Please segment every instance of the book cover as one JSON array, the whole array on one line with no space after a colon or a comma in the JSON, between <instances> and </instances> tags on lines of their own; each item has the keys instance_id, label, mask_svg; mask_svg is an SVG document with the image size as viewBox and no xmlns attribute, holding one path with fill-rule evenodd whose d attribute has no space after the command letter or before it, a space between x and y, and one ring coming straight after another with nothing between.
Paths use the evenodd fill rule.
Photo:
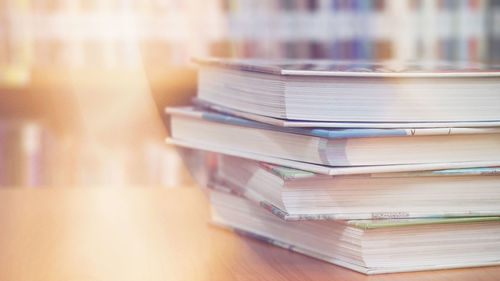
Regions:
<instances>
[{"instance_id":1,"label":"book cover","mask_svg":"<svg viewBox=\"0 0 500 281\"><path fill-rule=\"evenodd\" d=\"M216 226L231 230L237 234L244 235L256 240L319 259L367 274L374 274L396 272L426 270L461 267L484 266L496 264L500 262L498 259L492 259L480 261L443 262L431 264L417 264L413 265L409 264L393 266L387 264L384 266L370 266L364 263L359 263L355 260L332 253L322 251L321 249L299 241L295 241L289 237L268 233L262 230L255 229L241 221L238 222L226 219L223 213L223 209L218 209L212 200L211 223ZM499 221L500 217L490 217L488 218L478 218L436 219L432 218L428 219L392 220L360 220L338 221L339 227L347 228L351 227L360 229L364 233L368 233L385 227L390 234L391 230L387 228L397 227L401 230L407 227L416 227L421 226L425 228L428 226L437 227L441 224L484 223ZM263 219L261 223L265 226L270 226L276 223L271 220ZM210 192L210 197L220 192ZM245 208L246 212L254 212ZM236 201L242 199L233 198Z\"/></svg>"},{"instance_id":2,"label":"book cover","mask_svg":"<svg viewBox=\"0 0 500 281\"><path fill-rule=\"evenodd\" d=\"M237 151L218 146L214 146L175 138L167 138L166 143L188 148L225 154L232 156L240 157L253 160L276 164L325 175L349 175L375 173L406 172L415 171L464 168L477 167L495 167L500 165L499 161L476 161L464 162L442 163L407 164L368 166L349 166L351 167L328 166L297 161L258 154L249 152Z\"/></svg>"},{"instance_id":3,"label":"book cover","mask_svg":"<svg viewBox=\"0 0 500 281\"><path fill-rule=\"evenodd\" d=\"M328 139L360 138L371 137L415 136L428 135L443 135L466 134L500 133L500 128L422 128L418 129L414 128L389 128L385 129L373 128L298 128L277 126L239 117L235 115L213 111L197 107L189 106L183 107L170 107L166 108L166 113L171 114L175 114L197 118L201 118L206 120L234 125L282 132L302 135L306 135Z\"/></svg>"},{"instance_id":4,"label":"book cover","mask_svg":"<svg viewBox=\"0 0 500 281\"><path fill-rule=\"evenodd\" d=\"M227 115L240 117L242 118L280 127L303 128L352 128L391 129L403 129L418 135L426 134L471 133L476 133L478 129L488 132L489 131L493 132L497 131L500 126L500 121L481 121L437 122L372 122L324 121L290 120L283 119L255 114L225 107L197 98L193 98L193 104L200 107Z\"/></svg>"},{"instance_id":5,"label":"book cover","mask_svg":"<svg viewBox=\"0 0 500 281\"><path fill-rule=\"evenodd\" d=\"M500 166L494 166L492 167L477 167L471 168L449 169L422 171L399 172L389 173L382 173L366 174L371 177L411 177L434 176L462 176L481 175L485 176L492 175L500 175ZM302 178L321 177L325 176L313 172L297 169L275 164L263 162L259 162L259 166L278 176L284 180L290 180Z\"/></svg>"},{"instance_id":6,"label":"book cover","mask_svg":"<svg viewBox=\"0 0 500 281\"><path fill-rule=\"evenodd\" d=\"M309 76L361 77L382 77L387 78L410 77L432 78L433 77L500 77L500 65L492 64L479 64L472 67L458 63L442 61L430 66L422 62L410 62L388 61L379 62L367 61L346 61L324 60L302 60L290 59L284 60L262 59L207 58L193 58L193 62L202 65L214 66L252 72L257 72L278 75Z\"/></svg>"},{"instance_id":7,"label":"book cover","mask_svg":"<svg viewBox=\"0 0 500 281\"><path fill-rule=\"evenodd\" d=\"M213 176L205 187L209 189L227 193L246 199L258 205L270 213L285 221L329 220L341 221L355 221L358 228L374 228L387 227L394 223L395 227L399 223L408 225L413 224L438 223L443 222L449 219L456 219L458 223L462 218L472 219L470 218L494 218L500 215L498 212L479 211L457 212L450 212L446 211L438 212L410 212L406 211L382 212L344 213L301 214L291 214L270 202L265 198L256 192L244 188L227 181L221 177ZM370 224L371 221L377 221L377 223Z\"/></svg>"},{"instance_id":8,"label":"book cover","mask_svg":"<svg viewBox=\"0 0 500 281\"><path fill-rule=\"evenodd\" d=\"M500 261L493 261L485 263L469 264L471 263L464 263L448 265L420 266L412 266L392 268L391 267L383 268L374 268L361 266L328 256L304 247L283 241L282 240L258 233L254 231L240 227L233 226L212 219L211 223L215 226L223 228L228 230L233 231L237 234L249 237L249 238L253 239L294 252L331 263L356 271L369 275L376 274L417 271L426 270L431 270L446 269L466 267L475 267L496 265L500 264Z\"/></svg>"},{"instance_id":9,"label":"book cover","mask_svg":"<svg viewBox=\"0 0 500 281\"><path fill-rule=\"evenodd\" d=\"M496 221L500 220L500 217L490 216L492 217L453 217L431 218L424 218L420 219L416 218L410 219L392 219L370 220L350 220L346 222L348 224L352 226L364 229L372 229L392 227L411 226L424 225L439 224L458 223L479 222L492 221Z\"/></svg>"}]
</instances>

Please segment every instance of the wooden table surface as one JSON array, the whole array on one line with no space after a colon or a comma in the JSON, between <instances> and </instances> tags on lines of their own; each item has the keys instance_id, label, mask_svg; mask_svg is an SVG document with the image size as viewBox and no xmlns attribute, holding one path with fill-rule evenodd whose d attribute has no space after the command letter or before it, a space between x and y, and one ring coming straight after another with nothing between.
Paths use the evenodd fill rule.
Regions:
<instances>
[{"instance_id":1,"label":"wooden table surface","mask_svg":"<svg viewBox=\"0 0 500 281\"><path fill-rule=\"evenodd\" d=\"M200 190L191 187L170 189L138 188L82 188L0 189L0 281L25 281L38 280L63 281L178 280L392 280L500 280L500 267L491 267L368 276L260 242L207 224L208 216L207 202Z\"/></svg>"}]
</instances>

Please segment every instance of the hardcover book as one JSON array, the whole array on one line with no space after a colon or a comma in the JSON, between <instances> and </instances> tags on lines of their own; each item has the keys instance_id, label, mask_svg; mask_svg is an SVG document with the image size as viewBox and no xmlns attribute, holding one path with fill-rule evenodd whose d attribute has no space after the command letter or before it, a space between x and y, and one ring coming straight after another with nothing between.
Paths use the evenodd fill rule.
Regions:
<instances>
[{"instance_id":1,"label":"hardcover book","mask_svg":"<svg viewBox=\"0 0 500 281\"><path fill-rule=\"evenodd\" d=\"M233 229L237 232L275 245L367 274L451 268L495 265L500 264L500 217L410 219L327 221L304 221L286 222L275 216L249 201L237 196L212 190L209 194L212 212L212 221L217 225Z\"/></svg>"},{"instance_id":2,"label":"hardcover book","mask_svg":"<svg viewBox=\"0 0 500 281\"><path fill-rule=\"evenodd\" d=\"M282 166L218 154L217 167L208 186L217 189L222 189L244 197L256 203L273 214L285 220L323 220L440 217L500 216L500 167L491 167L390 173L367 174L344 176L328 176Z\"/></svg>"},{"instance_id":3,"label":"hardcover book","mask_svg":"<svg viewBox=\"0 0 500 281\"><path fill-rule=\"evenodd\" d=\"M424 122L365 122L359 121L355 122L349 121L322 121L300 120L289 120L251 113L222 106L198 99L199 98L193 98L193 104L197 106L221 113L227 115L231 115L271 125L283 127L310 127L319 128L361 128L394 129L400 129L402 128L411 130L425 128L435 129L436 132L453 129L466 130L472 128L477 128L500 127L500 120L490 121L470 121L438 122L434 121Z\"/></svg>"},{"instance_id":4,"label":"hardcover book","mask_svg":"<svg viewBox=\"0 0 500 281\"><path fill-rule=\"evenodd\" d=\"M396 62L369 63L365 62L303 61L243 60L239 59L195 59L200 66L198 81L198 99L232 109L265 116L289 120L341 122L384 122L388 123L397 122L500 122L500 101L498 91L500 87L500 72L497 66L486 65L471 69L452 64L442 64L429 68L424 64L403 64Z\"/></svg>"},{"instance_id":5,"label":"hardcover book","mask_svg":"<svg viewBox=\"0 0 500 281\"><path fill-rule=\"evenodd\" d=\"M233 116L216 113L190 107L166 109L171 115L171 134L174 139L199 144L202 148L216 147L220 149L328 166L339 167L426 164L440 164L468 163L466 167L485 166L484 163L489 162L488 166L500 164L500 134L498 128L478 128L438 130L432 129L388 129L302 128L292 128L278 127ZM442 168L456 168L453 166L446 166Z\"/></svg>"}]
</instances>

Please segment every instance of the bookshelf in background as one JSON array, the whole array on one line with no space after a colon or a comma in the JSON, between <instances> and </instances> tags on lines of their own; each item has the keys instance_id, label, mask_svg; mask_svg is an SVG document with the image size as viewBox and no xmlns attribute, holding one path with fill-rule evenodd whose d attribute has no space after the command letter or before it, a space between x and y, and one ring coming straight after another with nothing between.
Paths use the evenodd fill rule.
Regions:
<instances>
[{"instance_id":1,"label":"bookshelf in background","mask_svg":"<svg viewBox=\"0 0 500 281\"><path fill-rule=\"evenodd\" d=\"M290 58L371 59L436 60L468 61L483 60L498 61L500 57L498 21L500 13L500 0L416 0L398 1L376 0L315 0L299 1L277 0L144 1L134 0L55 1L41 0L0 0L0 84L19 85L29 83L31 68L48 69L61 66L74 68L89 67L117 69L141 67L145 65L163 66L168 65L186 65L191 56Z\"/></svg>"},{"instance_id":2,"label":"bookshelf in background","mask_svg":"<svg viewBox=\"0 0 500 281\"><path fill-rule=\"evenodd\" d=\"M153 1L123 0L111 1L105 0L85 1L60 0L56 1L40 0L0 0L0 84L4 86L9 85L29 84L30 80L18 73L29 73L34 69L42 69L49 72L52 68L57 69L62 67L71 69L86 68L111 69L117 71L140 68L151 65L162 67L169 65L186 65L191 55L208 55L206 44L223 37L222 17L216 1ZM22 81L14 81L16 77L23 77Z\"/></svg>"},{"instance_id":3,"label":"bookshelf in background","mask_svg":"<svg viewBox=\"0 0 500 281\"><path fill-rule=\"evenodd\" d=\"M388 59L409 60L486 61L499 56L495 43L499 36L492 21L498 18L500 2L493 0L464 0L460 1L448 0L369 1L351 0L267 1L238 0L240 1L222 1L222 7L226 16L227 35L225 39L211 44L211 54L218 56L243 57L295 58L347 59L378 60Z\"/></svg>"}]
</instances>

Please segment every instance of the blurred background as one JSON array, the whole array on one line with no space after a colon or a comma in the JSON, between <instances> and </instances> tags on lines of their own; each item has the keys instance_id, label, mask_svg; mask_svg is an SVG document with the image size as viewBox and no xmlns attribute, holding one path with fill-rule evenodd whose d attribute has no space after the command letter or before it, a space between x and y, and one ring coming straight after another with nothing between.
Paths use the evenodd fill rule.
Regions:
<instances>
[{"instance_id":1,"label":"blurred background","mask_svg":"<svg viewBox=\"0 0 500 281\"><path fill-rule=\"evenodd\" d=\"M190 57L201 56L260 58L299 58L356 60L449 61L467 64L478 62L500 63L500 0L223 0L0 0L0 186L117 186L138 185L171 186L186 185L191 182L176 151L163 142L167 134L163 109L167 105L187 104L196 93L196 66L190 63Z\"/></svg>"}]
</instances>

